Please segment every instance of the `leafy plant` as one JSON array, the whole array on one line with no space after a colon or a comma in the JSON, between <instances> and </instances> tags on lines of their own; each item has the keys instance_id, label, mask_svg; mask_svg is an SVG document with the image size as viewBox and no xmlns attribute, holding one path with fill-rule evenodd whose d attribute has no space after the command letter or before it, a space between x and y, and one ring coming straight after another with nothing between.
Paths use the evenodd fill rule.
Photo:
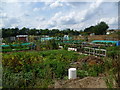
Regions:
<instances>
[{"instance_id":1,"label":"leafy plant","mask_svg":"<svg viewBox=\"0 0 120 90\"><path fill-rule=\"evenodd\" d=\"M21 88L28 87L46 87L53 82L52 80L56 78L57 79L63 79L66 75L67 77L67 71L70 65L70 63L79 59L80 55L73 52L71 52L64 50L50 50L48 51L44 51L38 52L40 51L22 52L16 52L8 54L7 53L3 53L3 57L2 62L4 71L3 74L3 82L4 86L2 87L14 87L18 88L23 87Z\"/></svg>"}]
</instances>

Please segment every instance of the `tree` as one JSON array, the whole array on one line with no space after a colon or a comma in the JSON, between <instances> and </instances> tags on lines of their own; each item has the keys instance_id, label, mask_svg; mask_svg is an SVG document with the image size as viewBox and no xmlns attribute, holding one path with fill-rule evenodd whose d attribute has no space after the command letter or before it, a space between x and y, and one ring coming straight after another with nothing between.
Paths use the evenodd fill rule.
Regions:
<instances>
[{"instance_id":1,"label":"tree","mask_svg":"<svg viewBox=\"0 0 120 90\"><path fill-rule=\"evenodd\" d=\"M29 30L29 28L23 27L20 31L19 29L19 34L23 35L27 35Z\"/></svg>"},{"instance_id":2,"label":"tree","mask_svg":"<svg viewBox=\"0 0 120 90\"><path fill-rule=\"evenodd\" d=\"M117 39L120 40L120 30L116 32L117 36Z\"/></svg>"},{"instance_id":3,"label":"tree","mask_svg":"<svg viewBox=\"0 0 120 90\"><path fill-rule=\"evenodd\" d=\"M84 32L85 32L89 33L87 34L94 33L95 29L95 27L93 26L89 26L91 27L85 28Z\"/></svg>"},{"instance_id":4,"label":"tree","mask_svg":"<svg viewBox=\"0 0 120 90\"><path fill-rule=\"evenodd\" d=\"M105 22L99 22L101 23L97 23L99 24L95 26L94 33L97 35L105 35L107 30L109 27Z\"/></svg>"},{"instance_id":5,"label":"tree","mask_svg":"<svg viewBox=\"0 0 120 90\"><path fill-rule=\"evenodd\" d=\"M85 28L84 32L88 33L88 35L91 33L95 33L95 35L105 35L106 34L106 30L110 27L104 22L101 22L97 24L98 25L87 27L89 28Z\"/></svg>"},{"instance_id":6,"label":"tree","mask_svg":"<svg viewBox=\"0 0 120 90\"><path fill-rule=\"evenodd\" d=\"M37 30L34 28L35 29L30 29L28 32L29 35L36 35L37 34Z\"/></svg>"}]
</instances>

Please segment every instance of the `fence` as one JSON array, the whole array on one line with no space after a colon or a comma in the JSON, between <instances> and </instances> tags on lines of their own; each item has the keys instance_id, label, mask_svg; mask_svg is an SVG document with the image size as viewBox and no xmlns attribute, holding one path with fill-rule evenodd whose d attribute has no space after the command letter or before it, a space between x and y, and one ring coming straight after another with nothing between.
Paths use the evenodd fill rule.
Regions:
<instances>
[{"instance_id":1,"label":"fence","mask_svg":"<svg viewBox=\"0 0 120 90\"><path fill-rule=\"evenodd\" d=\"M93 48L87 47L83 47L83 49L82 53L89 54L89 55L102 56L106 56L106 54L107 50L103 49ZM73 47L70 48L69 46L68 51L75 51L80 52L82 51L77 49L79 48L71 48Z\"/></svg>"},{"instance_id":2,"label":"fence","mask_svg":"<svg viewBox=\"0 0 120 90\"><path fill-rule=\"evenodd\" d=\"M106 56L106 51L108 50L103 49L99 49L87 47L84 47L84 53L92 55L101 56Z\"/></svg>"}]
</instances>

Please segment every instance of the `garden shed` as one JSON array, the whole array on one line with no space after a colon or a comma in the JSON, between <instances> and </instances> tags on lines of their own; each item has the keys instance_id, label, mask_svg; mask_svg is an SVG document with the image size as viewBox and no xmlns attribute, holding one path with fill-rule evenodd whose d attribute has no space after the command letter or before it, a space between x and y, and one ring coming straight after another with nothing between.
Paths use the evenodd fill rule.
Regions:
<instances>
[{"instance_id":1,"label":"garden shed","mask_svg":"<svg viewBox=\"0 0 120 90\"><path fill-rule=\"evenodd\" d=\"M18 35L16 36L18 40L23 41L29 42L28 41L28 35Z\"/></svg>"}]
</instances>

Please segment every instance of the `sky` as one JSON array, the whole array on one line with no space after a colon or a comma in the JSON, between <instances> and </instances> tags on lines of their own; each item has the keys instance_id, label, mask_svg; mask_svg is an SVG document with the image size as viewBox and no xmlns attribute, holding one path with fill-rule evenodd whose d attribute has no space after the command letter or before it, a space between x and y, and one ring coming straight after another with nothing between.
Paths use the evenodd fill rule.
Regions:
<instances>
[{"instance_id":1,"label":"sky","mask_svg":"<svg viewBox=\"0 0 120 90\"><path fill-rule=\"evenodd\" d=\"M60 29L62 30L68 28L76 30L82 30L90 26L95 25L101 22L102 21L106 22L109 26L109 29L117 29L118 27L118 3L116 2L104 2L104 0L98 0L91 2L61 2L61 0L56 0L51 2L37 1L33 2L31 1L27 2L23 1L24 2L19 2L15 0L12 0L10 3L10 0L9 1L1 2L0 5L0 28L12 28L16 27L20 28L25 27L29 28L46 29Z\"/></svg>"}]
</instances>

